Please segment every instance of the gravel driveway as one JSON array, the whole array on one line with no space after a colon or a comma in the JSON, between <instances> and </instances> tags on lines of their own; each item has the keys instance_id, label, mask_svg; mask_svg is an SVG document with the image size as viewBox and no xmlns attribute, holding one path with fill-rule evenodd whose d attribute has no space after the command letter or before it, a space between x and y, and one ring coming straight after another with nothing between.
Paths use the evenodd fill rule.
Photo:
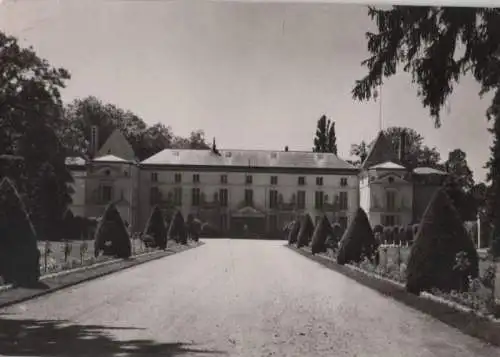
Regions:
<instances>
[{"instance_id":1,"label":"gravel driveway","mask_svg":"<svg viewBox=\"0 0 500 357\"><path fill-rule=\"evenodd\" d=\"M284 241L227 240L207 240L204 246L146 264L0 311L0 355L15 356L287 356L348 356L419 357L436 356L465 357L500 356L500 349L488 346L430 317L383 296L284 247Z\"/></svg>"}]
</instances>

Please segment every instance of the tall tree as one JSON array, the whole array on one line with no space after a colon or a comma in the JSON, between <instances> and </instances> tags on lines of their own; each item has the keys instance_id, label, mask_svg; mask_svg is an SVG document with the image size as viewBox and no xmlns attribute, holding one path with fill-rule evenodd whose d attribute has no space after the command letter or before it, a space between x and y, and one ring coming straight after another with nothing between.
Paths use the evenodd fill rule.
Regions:
<instances>
[{"instance_id":1,"label":"tall tree","mask_svg":"<svg viewBox=\"0 0 500 357\"><path fill-rule=\"evenodd\" d=\"M26 202L27 208L39 236L46 238L57 238L57 227L61 226L62 216L71 200L69 184L72 180L65 166L66 152L58 139L58 134L63 126L62 104L60 92L71 75L64 69L51 67L47 61L39 58L32 48L22 48L15 38L0 32L0 102L0 151L23 160L21 176L25 178L24 187L20 187L20 194ZM8 170L0 170L8 175Z\"/></svg>"},{"instance_id":2,"label":"tall tree","mask_svg":"<svg viewBox=\"0 0 500 357\"><path fill-rule=\"evenodd\" d=\"M328 131L327 142L327 152L334 153L336 156L338 153L336 141L335 122L333 121L332 120Z\"/></svg>"},{"instance_id":3,"label":"tall tree","mask_svg":"<svg viewBox=\"0 0 500 357\"><path fill-rule=\"evenodd\" d=\"M145 122L135 114L130 111L124 110L113 104L105 103L93 96L89 96L83 99L76 99L65 108L65 124L61 136L64 144L76 154L85 155L89 153L90 138L91 126L98 126L98 138L99 146L103 144L115 129L120 129L136 151L140 151L142 147L142 132L148 128Z\"/></svg>"},{"instance_id":4,"label":"tall tree","mask_svg":"<svg viewBox=\"0 0 500 357\"><path fill-rule=\"evenodd\" d=\"M367 32L368 49L372 56L361 63L368 68L368 74L356 83L352 93L354 98L361 100L370 100L376 88L383 83L383 79L396 74L398 67L412 74L413 80L418 86L418 95L424 107L428 108L436 126L440 126L440 112L462 75L472 75L481 86L480 95L490 92L494 93L492 103L487 112L488 120L494 120L492 132L495 138L492 150L492 157L488 164L489 172L488 179L492 186L492 195L489 199L492 207L500 203L500 178L499 161L493 155L500 153L500 129L497 123L500 119L500 60L498 55L500 51L500 8L481 8L394 6L389 10L383 10L369 7L368 14L376 22L377 32ZM495 228L494 236L500 240L500 209L493 209L491 214ZM457 46L460 42L463 46L463 50L457 52Z\"/></svg>"},{"instance_id":5,"label":"tall tree","mask_svg":"<svg viewBox=\"0 0 500 357\"><path fill-rule=\"evenodd\" d=\"M350 152L351 156L357 157L355 158L357 159L351 162L355 165L360 165L365 160L368 155L369 150L371 145L367 144L363 139L360 144L353 144L352 143Z\"/></svg>"},{"instance_id":6,"label":"tall tree","mask_svg":"<svg viewBox=\"0 0 500 357\"><path fill-rule=\"evenodd\" d=\"M172 141L172 148L183 149L206 150L210 148L205 139L205 134L203 130L196 130L191 132L188 138L181 137L179 136L175 136Z\"/></svg>"},{"instance_id":7,"label":"tall tree","mask_svg":"<svg viewBox=\"0 0 500 357\"><path fill-rule=\"evenodd\" d=\"M390 127L384 130L384 133L391 143L394 151L397 153L400 147L401 134L404 134L405 142L405 149L404 162L407 167L411 169L423 166L437 168L439 165L440 155L436 148L430 148L424 144L424 137L414 130L415 129L400 127ZM360 163L363 162L374 143L374 140L368 145L364 140L359 144L351 145L351 155L356 156Z\"/></svg>"},{"instance_id":8,"label":"tall tree","mask_svg":"<svg viewBox=\"0 0 500 357\"><path fill-rule=\"evenodd\" d=\"M335 123L326 117L326 115L322 115L317 121L316 134L315 134L313 151L316 152L326 153L327 152L337 154L336 138L335 127Z\"/></svg>"},{"instance_id":9,"label":"tall tree","mask_svg":"<svg viewBox=\"0 0 500 357\"><path fill-rule=\"evenodd\" d=\"M456 149L450 152L449 151L448 159L445 163L446 171L452 175L457 182L460 188L465 192L470 192L474 186L473 174L471 170L468 165L466 157L466 153L460 149Z\"/></svg>"}]
</instances>

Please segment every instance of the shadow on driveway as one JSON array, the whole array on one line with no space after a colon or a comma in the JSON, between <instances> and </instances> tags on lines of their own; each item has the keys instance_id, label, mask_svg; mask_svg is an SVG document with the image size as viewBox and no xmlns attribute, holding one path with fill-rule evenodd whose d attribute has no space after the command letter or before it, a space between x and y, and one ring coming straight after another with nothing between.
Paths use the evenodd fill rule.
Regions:
<instances>
[{"instance_id":1,"label":"shadow on driveway","mask_svg":"<svg viewBox=\"0 0 500 357\"><path fill-rule=\"evenodd\" d=\"M161 343L150 340L131 340L121 341L114 339L109 331L118 330L141 330L141 328L125 327L110 327L95 325L80 325L61 320L44 320L10 319L4 314L0 314L0 355L15 356L37 356L44 357L55 356L59 357L76 356L94 356L98 357L111 356L131 356L135 357L158 356L163 357L193 355L193 354L222 356L228 354L220 351L198 349L191 343Z\"/></svg>"}]
</instances>

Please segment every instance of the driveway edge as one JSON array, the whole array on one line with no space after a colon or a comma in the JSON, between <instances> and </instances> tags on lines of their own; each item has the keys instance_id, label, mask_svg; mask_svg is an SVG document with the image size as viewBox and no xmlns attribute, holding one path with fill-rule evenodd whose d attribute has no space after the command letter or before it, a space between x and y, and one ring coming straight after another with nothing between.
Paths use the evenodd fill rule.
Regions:
<instances>
[{"instance_id":1,"label":"driveway edge","mask_svg":"<svg viewBox=\"0 0 500 357\"><path fill-rule=\"evenodd\" d=\"M44 287L38 288L27 288L21 287L8 289L0 292L0 309L50 294L57 291L106 276L116 272L121 271L149 262L186 251L200 246L204 244L203 242L192 243L187 246L177 246L171 250L159 251L157 254L151 253L139 255L126 260L115 260L106 264L102 264L96 267L94 266L84 267L88 269L76 269L72 272L53 276L49 278L44 279L39 282Z\"/></svg>"},{"instance_id":2,"label":"driveway edge","mask_svg":"<svg viewBox=\"0 0 500 357\"><path fill-rule=\"evenodd\" d=\"M361 284L410 307L433 317L446 324L459 330L465 334L479 339L490 344L500 347L500 323L487 318L478 316L473 312L468 312L464 310L460 310L447 304L426 297L413 295L405 291L404 287L387 280L376 277L370 276L361 271L355 270L350 267L339 265L329 258L319 255L313 255L303 250L289 245L284 246L299 254L349 278Z\"/></svg>"}]
</instances>

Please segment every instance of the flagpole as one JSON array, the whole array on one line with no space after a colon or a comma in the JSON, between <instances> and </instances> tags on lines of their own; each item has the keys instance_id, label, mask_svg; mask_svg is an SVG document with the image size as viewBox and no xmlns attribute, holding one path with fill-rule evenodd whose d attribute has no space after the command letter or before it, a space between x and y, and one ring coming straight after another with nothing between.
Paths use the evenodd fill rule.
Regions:
<instances>
[{"instance_id":1,"label":"flagpole","mask_svg":"<svg viewBox=\"0 0 500 357\"><path fill-rule=\"evenodd\" d=\"M379 129L381 132L383 127L382 118L382 113L383 115L382 108L382 83L380 83L379 86Z\"/></svg>"}]
</instances>

